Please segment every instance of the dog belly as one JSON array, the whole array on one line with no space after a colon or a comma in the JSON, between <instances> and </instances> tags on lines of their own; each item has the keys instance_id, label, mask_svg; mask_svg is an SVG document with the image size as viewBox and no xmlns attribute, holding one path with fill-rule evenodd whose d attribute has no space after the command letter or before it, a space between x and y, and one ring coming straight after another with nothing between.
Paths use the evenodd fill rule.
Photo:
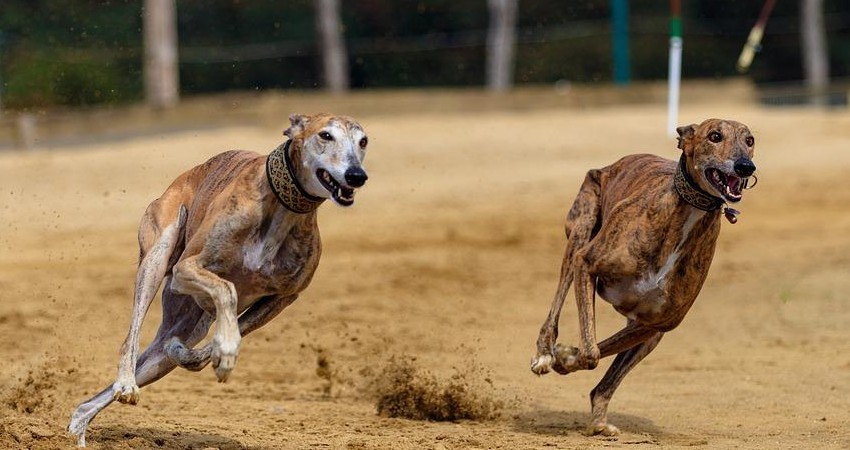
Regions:
<instances>
[{"instance_id":1,"label":"dog belly","mask_svg":"<svg viewBox=\"0 0 850 450\"><path fill-rule=\"evenodd\" d=\"M611 304L619 313L633 320L639 320L648 316L654 316L663 312L664 307L667 303L666 293L661 289L659 281L651 279L619 280L615 282L600 279L597 283L597 294L607 302Z\"/></svg>"}]
</instances>

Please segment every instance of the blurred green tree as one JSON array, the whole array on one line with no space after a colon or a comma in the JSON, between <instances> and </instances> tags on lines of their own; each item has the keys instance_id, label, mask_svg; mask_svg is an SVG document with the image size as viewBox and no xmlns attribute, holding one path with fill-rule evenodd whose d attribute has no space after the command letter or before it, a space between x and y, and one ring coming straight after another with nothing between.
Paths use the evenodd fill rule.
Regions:
<instances>
[{"instance_id":1,"label":"blurred green tree","mask_svg":"<svg viewBox=\"0 0 850 450\"><path fill-rule=\"evenodd\" d=\"M22 108L56 105L86 105L105 102L133 102L142 100L142 62L141 3L136 0L3 0L0 10L0 76L3 107ZM313 0L209 0L202 2L177 1L181 94L186 95L232 90L313 89L321 84L321 66ZM345 42L349 57L349 75L351 88L443 86L483 86L485 82L485 48L489 15L486 0L360 0L341 3ZM519 0L514 78L515 85L564 81L579 83L611 82L612 72L609 0L558 1L554 0ZM683 5L684 79L735 76L735 61L762 3L733 0L684 0ZM759 83L803 80L800 43L800 2L778 2L763 39L764 51L757 55L749 76ZM633 80L665 79L667 72L668 1L630 0L631 75ZM845 0L823 0L831 77L844 79L850 75L850 3Z\"/></svg>"}]
</instances>

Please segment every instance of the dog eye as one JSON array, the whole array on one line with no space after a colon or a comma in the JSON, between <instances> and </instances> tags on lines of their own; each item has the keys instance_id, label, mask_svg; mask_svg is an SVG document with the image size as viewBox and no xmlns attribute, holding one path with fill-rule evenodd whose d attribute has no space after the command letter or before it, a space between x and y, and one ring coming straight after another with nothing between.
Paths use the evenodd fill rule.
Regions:
<instances>
[{"instance_id":1,"label":"dog eye","mask_svg":"<svg viewBox=\"0 0 850 450\"><path fill-rule=\"evenodd\" d=\"M751 136L750 136L745 139L746 146L752 147L754 144L754 138Z\"/></svg>"},{"instance_id":2,"label":"dog eye","mask_svg":"<svg viewBox=\"0 0 850 450\"><path fill-rule=\"evenodd\" d=\"M718 132L714 131L710 133L709 132L708 138L711 142L716 143L718 143L722 141L722 135Z\"/></svg>"},{"instance_id":3,"label":"dog eye","mask_svg":"<svg viewBox=\"0 0 850 450\"><path fill-rule=\"evenodd\" d=\"M359 142L359 146L364 149L365 149L368 143L368 139L367 137L363 137Z\"/></svg>"},{"instance_id":4,"label":"dog eye","mask_svg":"<svg viewBox=\"0 0 850 450\"><path fill-rule=\"evenodd\" d=\"M334 140L332 135L328 132L326 131L322 131L318 133L318 136L322 139L327 141L331 141Z\"/></svg>"}]
</instances>

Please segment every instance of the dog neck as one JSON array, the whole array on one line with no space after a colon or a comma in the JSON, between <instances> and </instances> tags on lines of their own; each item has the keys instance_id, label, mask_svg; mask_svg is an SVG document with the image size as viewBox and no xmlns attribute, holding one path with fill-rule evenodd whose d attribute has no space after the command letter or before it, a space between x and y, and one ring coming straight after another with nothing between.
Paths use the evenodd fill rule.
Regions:
<instances>
[{"instance_id":1,"label":"dog neck","mask_svg":"<svg viewBox=\"0 0 850 450\"><path fill-rule=\"evenodd\" d=\"M674 187L681 198L690 205L698 209L705 211L714 211L720 209L726 202L722 199L712 195L704 191L696 182L687 171L686 166L686 158L683 153L680 158L677 170L674 179Z\"/></svg>"},{"instance_id":2,"label":"dog neck","mask_svg":"<svg viewBox=\"0 0 850 450\"><path fill-rule=\"evenodd\" d=\"M290 211L300 214L313 213L326 199L310 195L298 181L290 156L289 151L292 140L290 139L269 154L266 163L266 174L271 189L280 203Z\"/></svg>"}]
</instances>

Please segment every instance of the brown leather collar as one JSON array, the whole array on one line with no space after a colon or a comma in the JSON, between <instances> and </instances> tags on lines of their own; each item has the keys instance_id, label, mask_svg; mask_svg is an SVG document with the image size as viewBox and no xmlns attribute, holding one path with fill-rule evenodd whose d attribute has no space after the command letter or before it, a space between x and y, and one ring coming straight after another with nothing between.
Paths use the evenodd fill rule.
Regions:
<instances>
[{"instance_id":1,"label":"brown leather collar","mask_svg":"<svg viewBox=\"0 0 850 450\"><path fill-rule=\"evenodd\" d=\"M684 153L680 158L677 170L674 179L674 186L679 196L689 204L694 207L704 211L714 211L720 209L726 202L722 199L706 192L698 186L695 180L688 174L685 163L686 159Z\"/></svg>"},{"instance_id":2,"label":"brown leather collar","mask_svg":"<svg viewBox=\"0 0 850 450\"><path fill-rule=\"evenodd\" d=\"M313 196L306 192L297 179L290 160L289 149L292 140L287 140L284 144L272 151L268 156L266 164L266 173L269 184L276 197L284 207L293 212L303 214L314 212L326 199Z\"/></svg>"}]
</instances>

